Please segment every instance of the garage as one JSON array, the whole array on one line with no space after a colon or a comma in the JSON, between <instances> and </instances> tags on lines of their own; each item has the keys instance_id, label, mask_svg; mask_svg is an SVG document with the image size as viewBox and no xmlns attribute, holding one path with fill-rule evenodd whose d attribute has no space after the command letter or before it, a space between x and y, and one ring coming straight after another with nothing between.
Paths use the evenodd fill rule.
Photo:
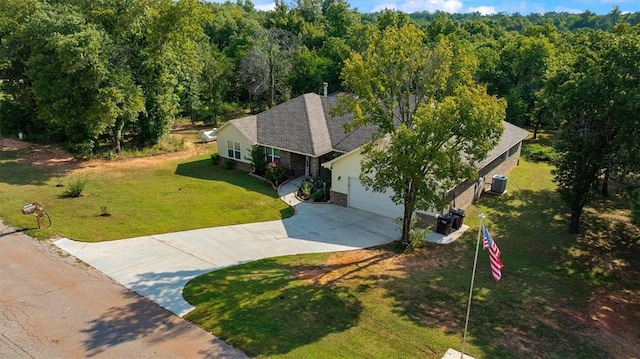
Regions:
<instances>
[{"instance_id":1,"label":"garage","mask_svg":"<svg viewBox=\"0 0 640 359\"><path fill-rule=\"evenodd\" d=\"M348 206L392 218L402 217L404 208L400 205L396 205L390 198L393 192L390 190L384 193L370 191L362 184L358 178L349 177L348 198Z\"/></svg>"}]
</instances>

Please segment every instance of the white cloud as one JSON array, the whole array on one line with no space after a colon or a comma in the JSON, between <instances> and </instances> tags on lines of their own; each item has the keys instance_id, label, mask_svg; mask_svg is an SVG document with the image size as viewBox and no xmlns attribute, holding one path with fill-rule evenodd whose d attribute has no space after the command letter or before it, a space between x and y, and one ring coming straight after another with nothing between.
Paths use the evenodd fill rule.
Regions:
<instances>
[{"instance_id":1,"label":"white cloud","mask_svg":"<svg viewBox=\"0 0 640 359\"><path fill-rule=\"evenodd\" d=\"M477 12L481 14L482 15L489 15L496 14L498 13L495 7L493 6L480 6L476 7L470 7L468 8L468 12Z\"/></svg>"},{"instance_id":2,"label":"white cloud","mask_svg":"<svg viewBox=\"0 0 640 359\"><path fill-rule=\"evenodd\" d=\"M386 9L398 9L398 7L396 4L392 3L384 3L382 4L376 5L372 10L372 12L377 12L382 11Z\"/></svg>"},{"instance_id":3,"label":"white cloud","mask_svg":"<svg viewBox=\"0 0 640 359\"><path fill-rule=\"evenodd\" d=\"M578 9L566 7L564 6L558 6L554 8L554 11L560 13L564 12L569 13L574 13L574 14L578 13L582 13L583 11Z\"/></svg>"},{"instance_id":4,"label":"white cloud","mask_svg":"<svg viewBox=\"0 0 640 359\"><path fill-rule=\"evenodd\" d=\"M376 5L372 10L374 12L381 11L385 9L394 9L409 13L425 11L431 12L442 11L449 13L459 13L463 7L463 3L458 0L408 0L398 4L390 3Z\"/></svg>"},{"instance_id":5,"label":"white cloud","mask_svg":"<svg viewBox=\"0 0 640 359\"><path fill-rule=\"evenodd\" d=\"M262 5L256 4L254 5L255 9L261 11L271 11L275 10L275 2L271 2L273 3L263 4Z\"/></svg>"}]
</instances>

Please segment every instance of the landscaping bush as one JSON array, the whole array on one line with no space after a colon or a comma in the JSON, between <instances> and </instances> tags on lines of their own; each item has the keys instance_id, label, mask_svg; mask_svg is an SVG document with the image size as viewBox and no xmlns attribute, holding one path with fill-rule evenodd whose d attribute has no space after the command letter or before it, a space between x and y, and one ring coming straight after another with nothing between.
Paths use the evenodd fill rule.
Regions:
<instances>
[{"instance_id":1,"label":"landscaping bush","mask_svg":"<svg viewBox=\"0 0 640 359\"><path fill-rule=\"evenodd\" d=\"M73 179L68 182L67 188L64 192L62 196L65 198L76 198L81 196L84 189L86 185L87 181L86 179L81 179L73 180Z\"/></svg>"},{"instance_id":2,"label":"landscaping bush","mask_svg":"<svg viewBox=\"0 0 640 359\"><path fill-rule=\"evenodd\" d=\"M213 153L210 158L211 158L211 160L214 165L218 165L220 162L220 157L219 153Z\"/></svg>"},{"instance_id":3,"label":"landscaping bush","mask_svg":"<svg viewBox=\"0 0 640 359\"><path fill-rule=\"evenodd\" d=\"M306 180L304 180L301 185L300 189L299 194L303 199L307 199L311 196L312 190L312 183Z\"/></svg>"},{"instance_id":4,"label":"landscaping bush","mask_svg":"<svg viewBox=\"0 0 640 359\"><path fill-rule=\"evenodd\" d=\"M540 162L554 162L558 157L558 155L554 148L550 146L547 146L535 143L536 144L530 144L522 147L522 156L530 160Z\"/></svg>"},{"instance_id":5,"label":"landscaping bush","mask_svg":"<svg viewBox=\"0 0 640 359\"><path fill-rule=\"evenodd\" d=\"M311 196L314 202L320 202L324 201L324 192L323 190L319 190L319 191L314 192Z\"/></svg>"},{"instance_id":6,"label":"landscaping bush","mask_svg":"<svg viewBox=\"0 0 640 359\"><path fill-rule=\"evenodd\" d=\"M250 158L245 158L250 161L250 164L252 169L255 174L260 176L264 176L267 168L267 163L265 157L265 151L263 146L254 145L250 152Z\"/></svg>"},{"instance_id":7,"label":"landscaping bush","mask_svg":"<svg viewBox=\"0 0 640 359\"><path fill-rule=\"evenodd\" d=\"M278 163L272 162L267 165L266 169L265 178L270 181L276 186L277 186L284 182L287 178L288 169L280 164Z\"/></svg>"},{"instance_id":8,"label":"landscaping bush","mask_svg":"<svg viewBox=\"0 0 640 359\"><path fill-rule=\"evenodd\" d=\"M235 161L230 159L225 159L224 163L226 168L229 169L233 169L235 166Z\"/></svg>"}]
</instances>

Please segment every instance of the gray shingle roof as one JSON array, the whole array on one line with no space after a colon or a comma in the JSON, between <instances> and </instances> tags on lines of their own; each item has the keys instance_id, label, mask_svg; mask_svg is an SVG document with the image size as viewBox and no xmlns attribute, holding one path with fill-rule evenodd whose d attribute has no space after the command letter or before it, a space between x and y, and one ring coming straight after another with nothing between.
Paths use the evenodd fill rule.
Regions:
<instances>
[{"instance_id":1,"label":"gray shingle roof","mask_svg":"<svg viewBox=\"0 0 640 359\"><path fill-rule=\"evenodd\" d=\"M504 131L501 137L499 142L489 153L486 159L478 164L477 168L482 168L490 163L497 158L503 154L509 149L517 144L521 141L528 136L529 132L525 130L506 121L502 121L504 127Z\"/></svg>"},{"instance_id":2,"label":"gray shingle roof","mask_svg":"<svg viewBox=\"0 0 640 359\"><path fill-rule=\"evenodd\" d=\"M256 116L251 116L242 118L232 120L233 124L246 136L251 142L256 143L257 141L257 129Z\"/></svg>"},{"instance_id":3,"label":"gray shingle roof","mask_svg":"<svg viewBox=\"0 0 640 359\"><path fill-rule=\"evenodd\" d=\"M350 133L345 133L344 126L352 121L353 116L330 117L329 113L330 107L337 103L337 97L325 97L312 93L308 93L297 97L254 116L237 119L231 121L243 134L252 141L265 146L273 147L293 152L319 157L334 150L344 152L351 151L370 139L375 127L371 126L359 128Z\"/></svg>"},{"instance_id":4,"label":"gray shingle roof","mask_svg":"<svg viewBox=\"0 0 640 359\"><path fill-rule=\"evenodd\" d=\"M331 96L325 97L312 93L308 93L297 97L254 116L232 120L233 124L250 140L261 145L278 148L292 152L318 157L333 151L350 152L370 140L373 133L376 129L374 125L356 127L352 132L345 133L345 124L352 122L353 116L349 115L331 117L329 113L331 108L337 104L337 97ZM529 133L525 130L507 122L503 121L505 129L498 144L478 166L482 168L525 138Z\"/></svg>"}]
</instances>

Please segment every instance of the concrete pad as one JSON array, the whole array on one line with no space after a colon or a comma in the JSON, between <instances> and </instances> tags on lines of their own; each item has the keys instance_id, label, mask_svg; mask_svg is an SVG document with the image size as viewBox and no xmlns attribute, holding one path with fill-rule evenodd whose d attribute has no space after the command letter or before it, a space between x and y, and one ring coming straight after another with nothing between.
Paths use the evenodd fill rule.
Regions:
<instances>
[{"instance_id":1,"label":"concrete pad","mask_svg":"<svg viewBox=\"0 0 640 359\"><path fill-rule=\"evenodd\" d=\"M443 244L449 244L455 241L471 227L463 224L460 229L447 235L439 234L441 233L431 232L425 234L425 240L432 243Z\"/></svg>"},{"instance_id":2,"label":"concrete pad","mask_svg":"<svg viewBox=\"0 0 640 359\"><path fill-rule=\"evenodd\" d=\"M442 358L443 359L474 359L474 358L466 354L462 355L462 353L456 350L449 348L445 354Z\"/></svg>"}]
</instances>

